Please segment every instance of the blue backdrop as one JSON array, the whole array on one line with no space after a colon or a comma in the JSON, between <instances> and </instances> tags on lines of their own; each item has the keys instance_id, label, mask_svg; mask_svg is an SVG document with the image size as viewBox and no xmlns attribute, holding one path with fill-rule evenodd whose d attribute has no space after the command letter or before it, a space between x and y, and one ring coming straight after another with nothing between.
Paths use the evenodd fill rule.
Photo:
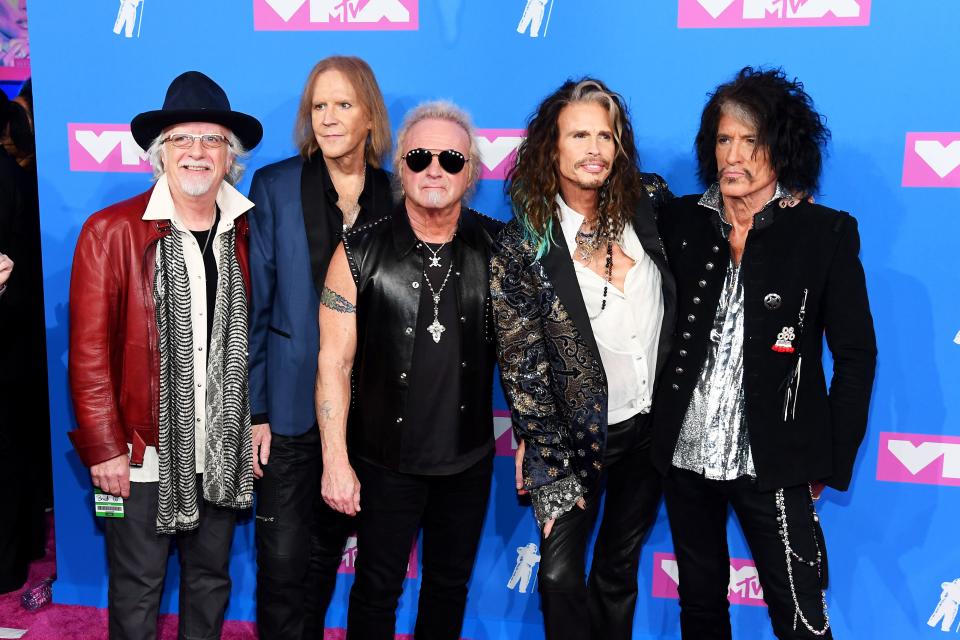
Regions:
<instances>
[{"instance_id":1,"label":"blue backdrop","mask_svg":"<svg viewBox=\"0 0 960 640\"><path fill-rule=\"evenodd\" d=\"M960 308L955 247L960 158L957 74L959 4L937 0L873 3L866 0L505 0L470 2L463 0L144 0L130 9L117 0L30 3L30 18L38 146L58 540L57 602L105 606L106 583L102 533L92 515L90 481L64 435L74 426L66 381L68 284L73 249L81 224L93 211L146 189L150 181L124 127L137 112L159 108L169 81L187 68L205 71L225 87L234 106L260 117L267 135L248 160L251 170L293 154L290 130L305 75L316 60L333 53L362 55L377 73L394 126L408 108L427 98L450 98L467 108L486 137L486 175L472 203L489 214L506 219L500 164L533 107L567 77L593 73L627 96L645 169L663 174L677 194L697 191L691 145L706 92L744 65L781 65L804 81L834 133L819 201L859 217L863 254L879 340L880 363L869 427L849 493L827 492L819 505L829 546L832 584L827 597L836 634L847 639L937 637L943 624L953 632L960 593L960 552L956 543L960 448L960 399L948 391L960 382ZM501 456L496 462L494 492L471 588L465 638L542 637L535 581L510 581L526 572L517 550L538 541L532 516L513 496L511 459ZM643 552L636 629L637 638L679 638L669 530L663 513ZM741 533L731 524L732 586L732 615L736 637L772 638ZM253 527L248 517L236 533L230 619L252 619L254 611ZM412 630L418 578L410 578L399 612L398 631ZM342 627L350 574L343 573L327 620ZM170 579L164 598L164 610L176 610L175 580Z\"/></svg>"}]
</instances>

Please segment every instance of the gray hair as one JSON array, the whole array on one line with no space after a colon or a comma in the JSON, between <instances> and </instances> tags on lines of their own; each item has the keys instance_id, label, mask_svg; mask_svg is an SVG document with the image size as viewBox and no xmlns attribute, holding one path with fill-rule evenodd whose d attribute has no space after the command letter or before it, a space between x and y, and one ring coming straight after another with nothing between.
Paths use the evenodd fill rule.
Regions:
<instances>
[{"instance_id":1,"label":"gray hair","mask_svg":"<svg viewBox=\"0 0 960 640\"><path fill-rule=\"evenodd\" d=\"M725 115L729 116L739 121L748 126L756 128L758 125L758 120L757 115L750 110L747 106L739 102L731 100L726 100L721 105L721 112Z\"/></svg>"},{"instance_id":2,"label":"gray hair","mask_svg":"<svg viewBox=\"0 0 960 640\"><path fill-rule=\"evenodd\" d=\"M232 159L232 163L224 179L231 185L235 185L241 180L246 168L245 164L240 161L249 155L249 151L242 145L238 137L231 130L228 134L228 159ZM154 182L165 173L163 146L163 141L167 135L162 131L151 143L147 150L148 158L152 168Z\"/></svg>"},{"instance_id":3,"label":"gray hair","mask_svg":"<svg viewBox=\"0 0 960 640\"><path fill-rule=\"evenodd\" d=\"M393 180L394 194L397 200L403 199L404 194L400 177L406 136L415 125L426 120L441 120L451 122L459 126L467 133L469 140L468 162L466 168L469 172L467 187L462 199L463 203L468 200L474 191L482 169L479 148L476 142L475 130L471 119L467 112L450 101L432 101L420 104L409 111L397 133L393 159Z\"/></svg>"}]
</instances>

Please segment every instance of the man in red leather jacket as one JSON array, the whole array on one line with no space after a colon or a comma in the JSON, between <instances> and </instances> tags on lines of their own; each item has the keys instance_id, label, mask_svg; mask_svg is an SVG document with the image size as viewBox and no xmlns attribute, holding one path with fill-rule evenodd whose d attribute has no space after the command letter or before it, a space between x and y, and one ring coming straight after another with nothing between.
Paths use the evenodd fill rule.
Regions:
<instances>
[{"instance_id":1,"label":"man in red leather jacket","mask_svg":"<svg viewBox=\"0 0 960 640\"><path fill-rule=\"evenodd\" d=\"M90 467L93 484L103 492L123 498L123 517L107 518L104 524L109 570L109 623L111 639L155 639L157 615L171 539L177 539L181 568L179 637L218 639L230 590L229 557L237 509L251 506L253 485L251 429L247 387L247 328L249 288L246 212L254 205L232 187L243 171L236 159L261 141L262 127L254 117L231 110L225 92L207 76L192 70L173 80L161 110L139 114L130 124L134 138L149 154L157 183L149 191L92 215L80 231L71 279L69 377L77 425L70 437L83 463Z\"/></svg>"}]
</instances>

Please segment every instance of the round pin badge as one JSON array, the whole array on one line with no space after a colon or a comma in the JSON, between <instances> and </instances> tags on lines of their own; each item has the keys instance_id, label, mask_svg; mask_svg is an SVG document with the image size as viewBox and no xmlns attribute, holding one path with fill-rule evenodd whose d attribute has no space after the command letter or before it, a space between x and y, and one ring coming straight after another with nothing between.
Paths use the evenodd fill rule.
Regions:
<instances>
[{"instance_id":1,"label":"round pin badge","mask_svg":"<svg viewBox=\"0 0 960 640\"><path fill-rule=\"evenodd\" d=\"M764 299L764 303L767 309L774 310L780 307L781 303L781 296L776 293L768 293Z\"/></svg>"}]
</instances>

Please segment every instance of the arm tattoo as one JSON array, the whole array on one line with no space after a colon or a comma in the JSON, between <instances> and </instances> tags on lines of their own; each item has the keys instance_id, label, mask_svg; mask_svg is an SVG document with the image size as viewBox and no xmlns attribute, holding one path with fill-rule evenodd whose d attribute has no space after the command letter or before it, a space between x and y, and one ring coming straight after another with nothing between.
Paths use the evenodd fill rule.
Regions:
<instances>
[{"instance_id":1,"label":"arm tattoo","mask_svg":"<svg viewBox=\"0 0 960 640\"><path fill-rule=\"evenodd\" d=\"M356 309L355 305L351 304L348 300L331 289L324 287L321 294L320 303L336 312L343 313L355 313Z\"/></svg>"},{"instance_id":2,"label":"arm tattoo","mask_svg":"<svg viewBox=\"0 0 960 640\"><path fill-rule=\"evenodd\" d=\"M326 423L332 419L332 414L333 410L328 400L324 400L318 408L318 414L321 420L320 428L322 430Z\"/></svg>"}]
</instances>

